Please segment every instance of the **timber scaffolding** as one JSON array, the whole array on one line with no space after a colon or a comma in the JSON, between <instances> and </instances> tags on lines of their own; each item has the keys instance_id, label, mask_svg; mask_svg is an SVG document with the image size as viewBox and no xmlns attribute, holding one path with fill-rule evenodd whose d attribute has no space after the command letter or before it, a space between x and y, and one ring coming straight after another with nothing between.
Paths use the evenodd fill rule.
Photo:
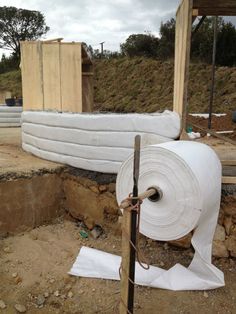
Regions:
<instances>
[{"instance_id":1,"label":"timber scaffolding","mask_svg":"<svg viewBox=\"0 0 236 314\"><path fill-rule=\"evenodd\" d=\"M193 23L198 16L236 16L236 0L182 0L182 1L176 13L176 24L175 47L175 58L174 81L174 87L173 110L180 114L182 125L181 139L186 139L187 108L188 100L188 92L189 70L191 44L192 28ZM201 139L200 141L210 145L217 153L221 160L223 168L223 183L232 184L236 184L236 141L230 139L225 136L216 133L208 129L203 129L199 126L195 126L200 130L210 134L216 138L208 140Z\"/></svg>"}]
</instances>

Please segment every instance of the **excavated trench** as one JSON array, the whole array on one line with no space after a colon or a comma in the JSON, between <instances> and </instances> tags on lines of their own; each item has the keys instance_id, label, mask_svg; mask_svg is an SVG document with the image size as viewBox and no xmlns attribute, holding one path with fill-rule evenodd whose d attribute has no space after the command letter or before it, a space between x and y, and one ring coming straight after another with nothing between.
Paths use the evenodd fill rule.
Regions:
<instances>
[{"instance_id":1,"label":"excavated trench","mask_svg":"<svg viewBox=\"0 0 236 314\"><path fill-rule=\"evenodd\" d=\"M26 153L20 147L20 129L5 129L0 135L0 231L1 238L11 235L30 230L41 225L50 223L56 218L67 215L84 222L88 229L92 229L96 225L103 225L106 221L111 222L108 228L118 227L117 223L113 224L118 220L118 207L115 194L115 187L116 175L104 174L96 172L82 170L43 160ZM235 185L222 185L222 197L221 208L218 220L218 237L213 244L213 255L219 257L236 257L236 242L235 238L236 234L236 196ZM190 247L191 233L181 240L173 241L173 244L182 247Z\"/></svg>"},{"instance_id":2,"label":"excavated trench","mask_svg":"<svg viewBox=\"0 0 236 314\"><path fill-rule=\"evenodd\" d=\"M77 219L83 220L88 228L92 229L95 224L103 224L104 214L113 215L117 215L118 208L115 196L115 185L116 175L102 174L88 171L80 170L74 168L62 166L54 169L44 169L27 173L8 173L0 174L0 193L1 197L0 210L0 235L3 236L13 234L34 228L43 224L48 223L54 219L68 212L73 217Z\"/></svg>"}]
</instances>

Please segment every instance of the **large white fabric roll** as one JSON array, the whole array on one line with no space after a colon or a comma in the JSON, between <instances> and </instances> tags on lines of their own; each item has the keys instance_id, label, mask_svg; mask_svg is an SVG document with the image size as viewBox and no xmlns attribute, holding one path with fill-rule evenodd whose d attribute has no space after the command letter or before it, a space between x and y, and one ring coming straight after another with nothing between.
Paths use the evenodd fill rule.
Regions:
<instances>
[{"instance_id":1,"label":"large white fabric roll","mask_svg":"<svg viewBox=\"0 0 236 314\"><path fill-rule=\"evenodd\" d=\"M117 173L122 163L132 152L134 139L135 135L140 134L142 139L142 146L171 141L179 135L180 127L180 123L179 116L175 113L167 111L161 114L73 114L65 113L28 111L22 113L22 145L23 149L38 156L49 160L63 163L83 169L108 173Z\"/></svg>"},{"instance_id":2,"label":"large white fabric roll","mask_svg":"<svg viewBox=\"0 0 236 314\"><path fill-rule=\"evenodd\" d=\"M9 107L4 105L0 106L0 127L17 127L21 125L21 119L22 107L18 106Z\"/></svg>"},{"instance_id":3,"label":"large white fabric roll","mask_svg":"<svg viewBox=\"0 0 236 314\"><path fill-rule=\"evenodd\" d=\"M140 284L174 290L186 290L191 289L196 290L217 288L224 285L224 277L222 272L211 263L212 242L219 212L221 191L221 163L213 150L206 145L200 143L185 141L175 141L143 148L141 152L140 165L139 191L143 192L149 188L155 186L160 188L163 194L159 201L153 202L147 199L143 202L141 209L140 232L153 239L160 240L175 240L187 234L194 229L192 244L195 250L195 254L190 266L186 268L178 264L166 271L156 267L152 267L147 271L143 271L139 266L137 269L136 282ZM115 279L119 279L118 271L120 259L106 253L92 251L84 247L72 268L71 273L81 276L97 277ZM117 179L117 198L119 204L132 191L133 181L133 156L130 156L122 165L119 171ZM109 277L105 266L109 264Z\"/></svg>"}]
</instances>

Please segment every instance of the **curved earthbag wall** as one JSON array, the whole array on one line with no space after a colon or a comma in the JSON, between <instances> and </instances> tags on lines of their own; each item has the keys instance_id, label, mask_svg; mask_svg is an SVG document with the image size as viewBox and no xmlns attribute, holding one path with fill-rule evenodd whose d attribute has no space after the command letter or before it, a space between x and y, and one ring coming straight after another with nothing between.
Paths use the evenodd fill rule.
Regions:
<instances>
[{"instance_id":1,"label":"curved earthbag wall","mask_svg":"<svg viewBox=\"0 0 236 314\"><path fill-rule=\"evenodd\" d=\"M10 107L3 105L4 106L0 106L0 128L3 127L19 127L21 124L21 119L22 107L18 106Z\"/></svg>"},{"instance_id":2,"label":"curved earthbag wall","mask_svg":"<svg viewBox=\"0 0 236 314\"><path fill-rule=\"evenodd\" d=\"M23 149L37 156L45 159L70 165L78 168L107 173L117 173L122 163L133 151L134 139L135 135L140 134L143 146L171 141L175 139L179 136L180 128L180 119L177 113L168 111L162 113L146 114L86 114L47 112L31 111L27 111L22 113L22 145Z\"/></svg>"}]
</instances>

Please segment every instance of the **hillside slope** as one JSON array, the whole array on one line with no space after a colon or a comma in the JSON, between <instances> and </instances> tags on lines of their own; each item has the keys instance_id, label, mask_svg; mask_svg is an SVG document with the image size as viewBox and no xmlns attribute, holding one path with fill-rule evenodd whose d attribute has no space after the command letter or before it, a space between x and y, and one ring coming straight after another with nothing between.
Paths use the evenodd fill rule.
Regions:
<instances>
[{"instance_id":1,"label":"hillside slope","mask_svg":"<svg viewBox=\"0 0 236 314\"><path fill-rule=\"evenodd\" d=\"M172 61L168 62L163 62L151 59L139 58L130 59L124 58L123 59L103 60L96 61L95 66L95 99L96 109L108 111L129 112L152 112L167 108L172 109L173 97L173 82L174 64ZM190 71L189 98L189 112L207 112L209 104L211 74L211 66L203 64L190 64ZM216 89L214 103L214 111L219 112L236 109L236 68L219 67L216 71Z\"/></svg>"},{"instance_id":2,"label":"hillside slope","mask_svg":"<svg viewBox=\"0 0 236 314\"><path fill-rule=\"evenodd\" d=\"M100 60L96 60L95 65L94 86L95 90L94 95L95 109L98 110L122 112L152 112L165 109L165 108L172 109L173 97L173 81L174 65L172 61L166 62L143 58L120 58L122 59ZM211 66L203 64L190 64L190 71L189 98L189 112L207 112L209 104L211 75ZM231 110L236 110L236 68L219 67L216 71L216 88L213 112L221 112ZM20 70L0 75L0 89L6 89L11 91L14 96L21 96L21 81Z\"/></svg>"}]
</instances>

